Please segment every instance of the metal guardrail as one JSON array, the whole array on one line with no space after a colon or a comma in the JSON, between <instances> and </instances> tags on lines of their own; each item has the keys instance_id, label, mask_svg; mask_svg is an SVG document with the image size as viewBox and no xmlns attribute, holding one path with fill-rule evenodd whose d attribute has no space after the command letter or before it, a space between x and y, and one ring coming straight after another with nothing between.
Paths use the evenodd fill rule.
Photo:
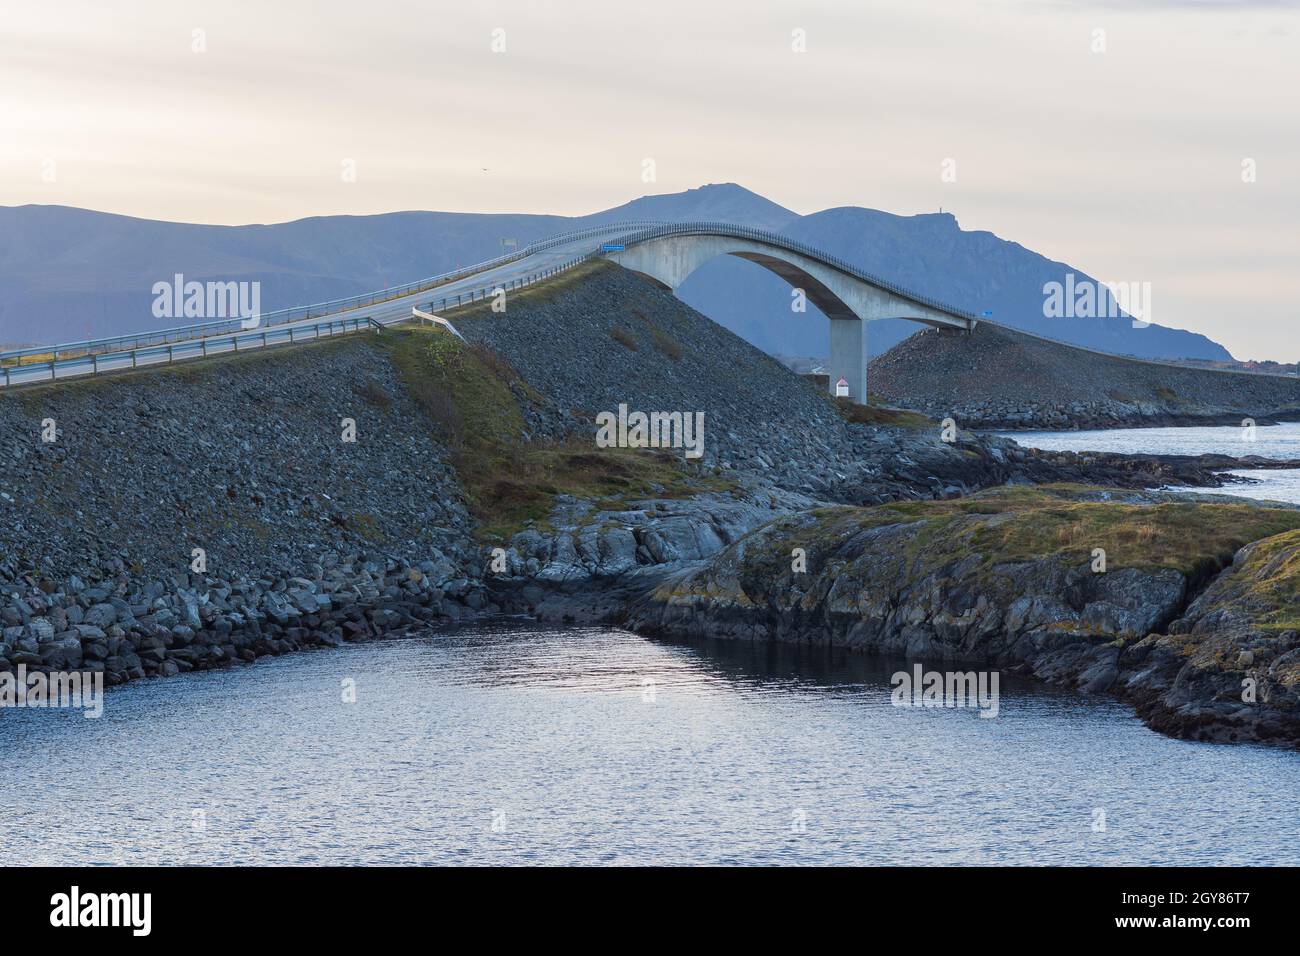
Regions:
<instances>
[{"instance_id":1,"label":"metal guardrail","mask_svg":"<svg viewBox=\"0 0 1300 956\"><path fill-rule=\"evenodd\" d=\"M534 242L515 252L449 272L408 283L354 296L277 310L259 315L259 328L280 325L311 318L313 313L321 317L406 296L465 278L527 257L555 246L607 232L652 225L652 221L635 221L589 227ZM183 341L222 331L256 331L242 328L243 318L229 317L181 326L52 345L39 345L0 352L0 364L11 360L16 368L26 364L46 365L50 361L60 361L60 355L75 353L76 357L87 357L96 353L132 351L147 345ZM48 355L51 359L35 363L25 363L23 359Z\"/></svg>"},{"instance_id":2,"label":"metal guardrail","mask_svg":"<svg viewBox=\"0 0 1300 956\"><path fill-rule=\"evenodd\" d=\"M507 292L525 287L546 279L572 268L601 254L601 249L595 249L560 264L520 278L483 287L429 302L429 311L433 312L435 303L440 303L440 308L436 311L444 311L468 305L478 301L483 301L501 291Z\"/></svg>"},{"instance_id":3,"label":"metal guardrail","mask_svg":"<svg viewBox=\"0 0 1300 956\"><path fill-rule=\"evenodd\" d=\"M803 254L891 292L965 319L977 319L964 311L917 294L865 272L840 259L815 248L766 231L725 223L704 221L677 223L634 219L588 227L534 242L515 252L446 273L368 293L273 311L260 316L259 328L280 325L349 310L408 296L480 273L583 238L610 233L622 233L624 246L670 235L701 234L722 235L751 239ZM242 329L243 318L233 317L118 336L25 348L0 352L0 362L13 361L18 368L25 364L44 365L62 360L60 356L73 352L78 359L108 352L131 352L147 345L186 341L221 331L255 331ZM49 360L29 364L22 360L49 354ZM468 301L462 293L458 302Z\"/></svg>"},{"instance_id":4,"label":"metal guardrail","mask_svg":"<svg viewBox=\"0 0 1300 956\"><path fill-rule=\"evenodd\" d=\"M371 329L380 329L409 320L409 315L382 322L370 316L327 319L308 325L279 325L215 336L208 336L159 345L154 344L108 353L99 353L0 368L0 384L5 388L170 363L191 359L242 352L274 345L313 341L326 337ZM525 287L550 278L598 255L601 250L595 249L564 262L507 282L489 285L443 299L443 308L455 308L486 300L500 290L508 291ZM604 231L604 227L590 231L593 235ZM563 242L573 241L574 237L568 235Z\"/></svg>"},{"instance_id":5,"label":"metal guardrail","mask_svg":"<svg viewBox=\"0 0 1300 956\"><path fill-rule=\"evenodd\" d=\"M105 354L95 353L74 358L2 368L4 387L55 381L66 378L146 367L211 356L244 352L276 345L312 341L347 333L384 328L382 324L370 316L326 320L308 325L293 325L207 337L162 345L152 345Z\"/></svg>"},{"instance_id":6,"label":"metal guardrail","mask_svg":"<svg viewBox=\"0 0 1300 956\"><path fill-rule=\"evenodd\" d=\"M52 355L47 361L22 363L1 368L4 387L107 371L241 350L247 348L318 338L323 327L328 335L357 330L359 326L343 329L340 323L366 323L383 327L370 317L328 320L306 326L290 324L298 312L325 309L341 311L400 298L513 262L554 247L590 237L615 233L624 247L667 236L698 234L730 236L758 241L804 255L905 298L962 318L975 319L967 313L882 280L820 250L766 231L720 222L671 223L648 221L626 221L589 227L529 244L523 250L443 275L358 296L269 313L261 318L280 317L279 322L263 322L260 328L217 335L189 335L242 322L237 318L56 346L38 346L0 354L0 359L46 354ZM598 245L568 261L525 276L428 301L428 312L445 311L485 300L499 290L511 291L539 282L605 253ZM60 352L79 352L74 358L59 358ZM165 341L172 335L182 336L175 342Z\"/></svg>"}]
</instances>

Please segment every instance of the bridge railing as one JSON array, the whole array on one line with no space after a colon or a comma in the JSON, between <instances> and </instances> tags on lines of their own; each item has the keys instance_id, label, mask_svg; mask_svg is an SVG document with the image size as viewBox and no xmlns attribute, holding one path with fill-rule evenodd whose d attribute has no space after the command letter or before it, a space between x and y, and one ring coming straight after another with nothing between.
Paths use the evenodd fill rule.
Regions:
<instances>
[{"instance_id":1,"label":"bridge railing","mask_svg":"<svg viewBox=\"0 0 1300 956\"><path fill-rule=\"evenodd\" d=\"M980 321L979 317L969 311L907 289L816 247L764 230L722 222L698 221L690 222L656 224L622 238L623 245L628 246L659 238L682 235L717 235L756 241L805 256L895 295L968 321Z\"/></svg>"},{"instance_id":2,"label":"bridge railing","mask_svg":"<svg viewBox=\"0 0 1300 956\"><path fill-rule=\"evenodd\" d=\"M444 311L461 307L485 300L501 291L506 293L532 285L573 268L600 255L601 249L597 248L576 256L562 263L519 278L489 285L467 291L430 300L428 304L429 311Z\"/></svg>"},{"instance_id":3,"label":"bridge railing","mask_svg":"<svg viewBox=\"0 0 1300 956\"><path fill-rule=\"evenodd\" d=\"M9 387L170 363L209 356L239 353L276 345L303 342L384 327L370 316L329 319L308 325L294 325L264 328L159 345L155 344L108 353L96 353L70 358L0 368L0 386Z\"/></svg>"},{"instance_id":4,"label":"bridge railing","mask_svg":"<svg viewBox=\"0 0 1300 956\"><path fill-rule=\"evenodd\" d=\"M382 321L369 316L326 319L307 325L280 325L160 344L152 344L106 353L94 353L0 368L0 386L7 387L45 382L225 354L231 354L277 345L312 341L336 335L381 328L410 320L408 315ZM599 255L598 247L562 262L507 282L487 285L441 299L441 311L486 301L500 290L507 292L527 287L555 276ZM430 312L439 299L429 303ZM563 241L574 241L572 236Z\"/></svg>"},{"instance_id":5,"label":"bridge railing","mask_svg":"<svg viewBox=\"0 0 1300 956\"><path fill-rule=\"evenodd\" d=\"M263 313L258 318L258 328L280 325L382 303L447 284L516 261L557 246L602 233L649 225L649 221L635 221L589 227L530 243L518 251L435 276L367 293ZM51 361L88 357L92 354L133 350L147 345L164 344L234 331L257 331L243 328L243 318L229 317L184 325L107 337L49 345L39 345L0 352L0 366L46 365Z\"/></svg>"},{"instance_id":6,"label":"bridge railing","mask_svg":"<svg viewBox=\"0 0 1300 956\"><path fill-rule=\"evenodd\" d=\"M642 220L617 222L591 226L530 243L518 251L434 277L358 295L275 311L261 315L258 329L281 326L318 315L342 312L420 293L516 261L557 246L600 235L615 234L622 245L629 246L666 236L700 234L727 236L755 241L800 254L903 298L968 321L979 321L974 314L936 299L909 290L816 247L764 230L725 222L695 221L672 223ZM0 352L0 366L43 368L63 362L82 363L104 353L130 354L152 345L165 345L228 333L258 331L243 329L237 317L120 336ZM530 284L602 252L599 246L572 261L507 283L507 289ZM498 287L494 285L429 301L445 309L475 301Z\"/></svg>"}]
</instances>

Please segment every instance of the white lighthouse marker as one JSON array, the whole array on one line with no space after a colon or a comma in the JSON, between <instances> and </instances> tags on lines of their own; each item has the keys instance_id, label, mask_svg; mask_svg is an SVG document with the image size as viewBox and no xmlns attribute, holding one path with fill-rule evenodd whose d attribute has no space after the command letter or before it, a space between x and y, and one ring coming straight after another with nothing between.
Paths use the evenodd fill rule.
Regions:
<instances>
[{"instance_id":1,"label":"white lighthouse marker","mask_svg":"<svg viewBox=\"0 0 1300 956\"><path fill-rule=\"evenodd\" d=\"M836 397L847 397L849 394L849 384L844 377L840 377L836 384Z\"/></svg>"}]
</instances>

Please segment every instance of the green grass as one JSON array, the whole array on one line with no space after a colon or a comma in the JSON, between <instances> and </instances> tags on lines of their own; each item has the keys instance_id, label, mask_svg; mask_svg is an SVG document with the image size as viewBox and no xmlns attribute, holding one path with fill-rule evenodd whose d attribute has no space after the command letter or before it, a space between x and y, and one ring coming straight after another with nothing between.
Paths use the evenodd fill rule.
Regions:
<instances>
[{"instance_id":1,"label":"green grass","mask_svg":"<svg viewBox=\"0 0 1300 956\"><path fill-rule=\"evenodd\" d=\"M969 552L991 555L1002 561L1028 560L1054 554L1076 561L1088 561L1094 548L1105 548L1109 567L1174 568L1197 582L1225 565L1240 546L1300 527L1300 511L1262 508L1247 504L1210 504L1187 502L1140 504L1077 500L1088 488L1065 485L1040 487L1021 486L991 489L964 499L939 502L907 502L880 506L882 511L939 521L949 517L980 515L997 516L997 521L978 521L957 538Z\"/></svg>"},{"instance_id":2,"label":"green grass","mask_svg":"<svg viewBox=\"0 0 1300 956\"><path fill-rule=\"evenodd\" d=\"M1300 629L1300 529L1276 535L1260 542L1227 583L1229 591L1236 592L1232 596L1240 598L1256 624L1265 631L1278 632Z\"/></svg>"},{"instance_id":3,"label":"green grass","mask_svg":"<svg viewBox=\"0 0 1300 956\"><path fill-rule=\"evenodd\" d=\"M1001 487L956 500L898 502L867 508L831 508L812 513L813 520L792 521L787 532L778 535L771 552L786 565L791 547L803 547L811 555L833 553L837 544L867 529L903 524L914 525L906 553L909 565L922 573L974 555L982 566L1057 556L1073 564L1089 562L1096 547L1106 550L1108 570L1170 568L1185 574L1194 586L1228 564L1239 547L1300 528L1300 511L1233 504L1181 503L1137 504L1084 500L1103 491L1077 485Z\"/></svg>"},{"instance_id":4,"label":"green grass","mask_svg":"<svg viewBox=\"0 0 1300 956\"><path fill-rule=\"evenodd\" d=\"M379 384L368 379L363 383L354 386L354 392L367 403L386 411L392 405L392 398Z\"/></svg>"},{"instance_id":5,"label":"green grass","mask_svg":"<svg viewBox=\"0 0 1300 956\"><path fill-rule=\"evenodd\" d=\"M1300 527L1300 513L1279 509L1259 509L1249 505L1218 505L1190 503L1166 503L1155 505L1132 505L1101 503L1081 503L1032 509L1004 523L982 529L973 536L972 547L979 551L989 550L1007 561L1053 553L1081 561L1088 559L1094 548L1105 548L1110 567L1175 568L1197 583L1223 567L1244 544Z\"/></svg>"},{"instance_id":6,"label":"green grass","mask_svg":"<svg viewBox=\"0 0 1300 956\"><path fill-rule=\"evenodd\" d=\"M389 350L391 358L409 392L425 414L440 439L459 455L489 454L508 446L517 440L523 429L523 416L506 380L491 365L491 360L445 331L425 328L406 328L380 333L379 340Z\"/></svg>"},{"instance_id":7,"label":"green grass","mask_svg":"<svg viewBox=\"0 0 1300 956\"><path fill-rule=\"evenodd\" d=\"M447 445L484 541L503 540L532 522L545 522L559 493L597 501L603 508L618 508L643 496L678 497L705 490L728 490L733 486L724 480L695 474L679 455L656 449L596 448L593 439L559 444L523 441L524 419L517 395L533 400L541 399L502 358L483 346L467 345L444 331L426 328L389 329L377 336L381 346L387 350L407 390L420 407L437 437Z\"/></svg>"},{"instance_id":8,"label":"green grass","mask_svg":"<svg viewBox=\"0 0 1300 956\"><path fill-rule=\"evenodd\" d=\"M865 405L856 404L851 399L842 397L832 397L836 410L847 421L857 424L876 425L918 429L934 427L935 423L923 414L914 411L892 407L878 403L874 397L869 396L869 403Z\"/></svg>"}]
</instances>

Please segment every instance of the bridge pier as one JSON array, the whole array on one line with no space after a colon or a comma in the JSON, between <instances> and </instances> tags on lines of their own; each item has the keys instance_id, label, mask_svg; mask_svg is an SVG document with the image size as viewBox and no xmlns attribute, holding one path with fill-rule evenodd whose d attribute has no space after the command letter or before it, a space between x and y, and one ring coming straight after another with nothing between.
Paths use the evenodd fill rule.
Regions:
<instances>
[{"instance_id":1,"label":"bridge pier","mask_svg":"<svg viewBox=\"0 0 1300 956\"><path fill-rule=\"evenodd\" d=\"M847 319L831 318L829 323L830 331L830 354L829 381L831 395L835 394L837 381L842 377L848 382L849 397L855 404L867 404L867 347L866 322L859 319Z\"/></svg>"}]
</instances>

